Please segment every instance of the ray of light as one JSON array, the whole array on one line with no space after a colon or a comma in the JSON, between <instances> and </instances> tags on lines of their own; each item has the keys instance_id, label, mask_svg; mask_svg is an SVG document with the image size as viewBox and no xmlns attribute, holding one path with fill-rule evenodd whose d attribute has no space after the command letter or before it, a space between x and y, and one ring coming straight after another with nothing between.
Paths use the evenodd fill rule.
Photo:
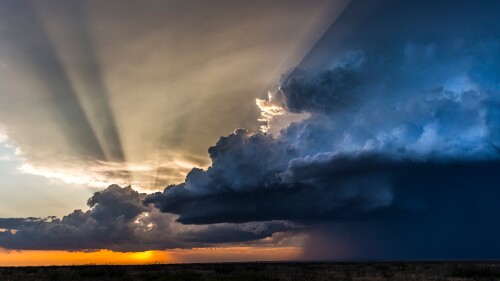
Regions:
<instances>
[{"instance_id":1,"label":"ray of light","mask_svg":"<svg viewBox=\"0 0 500 281\"><path fill-rule=\"evenodd\" d=\"M35 128L39 135L48 135L51 145L39 143L34 148L32 135L27 141L9 127L7 133L19 146L27 163L21 170L25 172L60 179L66 182L102 183L108 180L115 183L139 185L143 188L161 189L165 185L179 182L192 167L206 168L209 163L207 148L215 143L220 136L228 134L238 127L245 127L253 131L258 131L258 110L254 105L255 98L260 97L277 80L279 75L298 63L326 28L342 10L348 1L319 1L309 6L294 0L284 6L278 3L256 2L249 3L225 1L203 2L152 1L146 5L140 1L126 0L126 4L110 1L56 1L52 2L28 1L11 14L26 13L29 24L23 23L21 30L12 27L13 36L21 33L22 38L7 41L13 54L15 70L21 66L28 71L22 75L37 83L26 88L27 98L31 95L47 96L38 104L47 109L46 130ZM40 117L40 110L26 116L27 121ZM26 83L19 81L13 91L21 89ZM11 16L8 21L17 21Z\"/></svg>"},{"instance_id":2,"label":"ray of light","mask_svg":"<svg viewBox=\"0 0 500 281\"><path fill-rule=\"evenodd\" d=\"M19 114L30 109L24 107L40 105L33 102L42 102L44 107L37 109L38 119L48 118L44 130L54 125L57 135L49 136L56 141L58 136L63 140L58 142L58 150L65 150L103 159L104 155L96 136L74 90L73 86L65 70L64 63L58 55L44 29L36 10L30 2L22 2L24 21L16 25L22 30L11 30L22 34L10 40L3 40L4 47L7 54L6 58L12 57L19 59L11 62L23 75L21 81L11 80L12 85L19 86L30 84L24 91L5 91L24 96L26 103L19 109ZM7 128L9 132L14 131L12 138L17 139L17 130ZM43 129L34 127L33 130ZM60 106L61 102L66 106ZM31 91L33 96L29 96Z\"/></svg>"},{"instance_id":3,"label":"ray of light","mask_svg":"<svg viewBox=\"0 0 500 281\"><path fill-rule=\"evenodd\" d=\"M35 2L37 12L41 15L42 23L57 55L60 59L65 72L75 92L76 96L105 155L108 162L126 162L119 134L117 130L114 116L106 86L103 82L100 63L93 48L92 39L88 34L84 3L80 2L70 3L65 2L59 3L48 3ZM60 9L66 12L60 12L54 15L53 11ZM61 22L68 23L63 26Z\"/></svg>"}]
</instances>

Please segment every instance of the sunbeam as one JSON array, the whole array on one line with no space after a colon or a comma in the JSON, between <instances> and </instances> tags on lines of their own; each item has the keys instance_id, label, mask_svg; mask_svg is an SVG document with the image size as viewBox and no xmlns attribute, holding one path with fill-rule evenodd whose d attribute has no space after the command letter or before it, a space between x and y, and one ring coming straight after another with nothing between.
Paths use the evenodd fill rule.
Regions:
<instances>
[{"instance_id":1,"label":"sunbeam","mask_svg":"<svg viewBox=\"0 0 500 281\"><path fill-rule=\"evenodd\" d=\"M206 150L221 135L231 131L236 127L259 128L258 113L251 102L247 103L240 101L243 94L249 102L261 96L276 82L279 75L298 63L349 1L319 1L314 5L305 6L300 2L290 2L286 6L276 3L262 10L261 2L250 4L218 2L193 5L187 2L173 8L172 1L151 1L147 6L134 1L126 1L128 5L111 2L24 1L16 4L9 4L2 19L8 22L15 40L9 40L3 48L10 52L12 58L8 63L19 68L29 69L23 76L34 75L27 85L26 98L38 98L44 109L32 111L24 118L27 123L53 124L58 129L43 128L51 134L45 141L34 146L28 137L34 129L13 130L15 121L5 122L6 131L19 148L26 162L21 171L69 182L101 184L106 181L133 185L140 188L159 189L166 185L182 181L192 167L207 168L209 160ZM216 5L223 12L224 18L207 12L208 6ZM21 14L26 19L22 25L13 25L18 21L14 14ZM21 86L11 84L7 91L18 92ZM186 10L189 16L178 16L175 9ZM179 29L189 28L194 32L179 35ZM54 161L51 165L44 160L48 156ZM255 15L258 20L244 16L249 13ZM53 144L49 152L45 145L46 142ZM234 21L235 25L224 25L228 21ZM109 17L110 11L117 16ZM190 18L199 18L194 23Z\"/></svg>"}]
</instances>

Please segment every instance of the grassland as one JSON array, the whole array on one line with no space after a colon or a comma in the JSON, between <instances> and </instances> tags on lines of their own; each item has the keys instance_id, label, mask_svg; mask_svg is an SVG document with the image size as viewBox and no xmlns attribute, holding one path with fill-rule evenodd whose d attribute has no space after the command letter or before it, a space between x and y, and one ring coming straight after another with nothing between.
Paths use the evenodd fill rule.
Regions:
<instances>
[{"instance_id":1,"label":"grassland","mask_svg":"<svg viewBox=\"0 0 500 281\"><path fill-rule=\"evenodd\" d=\"M103 266L86 265L82 266L15 267L0 267L0 280L141 280L204 280L273 281L284 280L297 281L320 280L459 280L500 280L500 262L379 262L335 263L317 262L315 263L232 263L210 264L186 264L164 265L159 264L130 266L107 265Z\"/></svg>"}]
</instances>

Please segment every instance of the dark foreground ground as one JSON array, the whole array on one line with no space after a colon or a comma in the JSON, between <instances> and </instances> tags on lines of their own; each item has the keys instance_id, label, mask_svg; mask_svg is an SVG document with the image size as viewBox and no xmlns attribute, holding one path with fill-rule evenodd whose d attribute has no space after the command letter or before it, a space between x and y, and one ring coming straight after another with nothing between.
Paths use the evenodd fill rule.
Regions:
<instances>
[{"instance_id":1,"label":"dark foreground ground","mask_svg":"<svg viewBox=\"0 0 500 281\"><path fill-rule=\"evenodd\" d=\"M381 280L500 280L500 262L374 262L352 263L325 263L241 263L207 264L159 265L127 266L66 266L58 267L54 266L46 267L0 267L0 280L154 280L231 280L246 281L253 280L258 281L281 280Z\"/></svg>"}]
</instances>

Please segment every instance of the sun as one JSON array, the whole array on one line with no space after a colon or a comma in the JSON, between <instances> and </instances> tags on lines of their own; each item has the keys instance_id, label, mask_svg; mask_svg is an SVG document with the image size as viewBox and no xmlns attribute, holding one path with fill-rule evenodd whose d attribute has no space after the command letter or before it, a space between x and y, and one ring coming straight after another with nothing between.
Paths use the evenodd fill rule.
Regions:
<instances>
[{"instance_id":1,"label":"sun","mask_svg":"<svg viewBox=\"0 0 500 281\"><path fill-rule=\"evenodd\" d=\"M146 261L152 258L153 256L153 251L144 251L146 252L141 252L133 253L132 256L133 259L142 261Z\"/></svg>"}]
</instances>

